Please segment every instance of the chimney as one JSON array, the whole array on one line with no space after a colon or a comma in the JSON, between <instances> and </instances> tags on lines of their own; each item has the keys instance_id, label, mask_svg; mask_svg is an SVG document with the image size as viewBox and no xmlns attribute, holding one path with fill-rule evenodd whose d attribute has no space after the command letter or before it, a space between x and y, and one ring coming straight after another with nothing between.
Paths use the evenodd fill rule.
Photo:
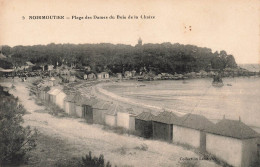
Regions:
<instances>
[{"instance_id":1,"label":"chimney","mask_svg":"<svg viewBox=\"0 0 260 167\"><path fill-rule=\"evenodd\" d=\"M223 119L225 119L225 115L223 115Z\"/></svg>"},{"instance_id":2,"label":"chimney","mask_svg":"<svg viewBox=\"0 0 260 167\"><path fill-rule=\"evenodd\" d=\"M239 122L241 122L241 117L239 115Z\"/></svg>"}]
</instances>

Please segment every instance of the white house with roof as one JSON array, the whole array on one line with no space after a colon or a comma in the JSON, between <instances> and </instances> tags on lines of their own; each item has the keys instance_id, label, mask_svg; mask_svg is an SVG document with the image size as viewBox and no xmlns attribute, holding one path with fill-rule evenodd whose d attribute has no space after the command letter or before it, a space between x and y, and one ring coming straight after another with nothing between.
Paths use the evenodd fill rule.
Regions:
<instances>
[{"instance_id":1,"label":"white house with roof","mask_svg":"<svg viewBox=\"0 0 260 167\"><path fill-rule=\"evenodd\" d=\"M239 120L233 120L223 119L214 126L211 129L206 135L206 151L212 154L231 165L237 167L249 167L253 164L257 157L257 146L258 134L252 129Z\"/></svg>"},{"instance_id":2,"label":"white house with roof","mask_svg":"<svg viewBox=\"0 0 260 167\"><path fill-rule=\"evenodd\" d=\"M98 79L108 79L109 78L109 74L106 72L102 72L97 74Z\"/></svg>"}]
</instances>

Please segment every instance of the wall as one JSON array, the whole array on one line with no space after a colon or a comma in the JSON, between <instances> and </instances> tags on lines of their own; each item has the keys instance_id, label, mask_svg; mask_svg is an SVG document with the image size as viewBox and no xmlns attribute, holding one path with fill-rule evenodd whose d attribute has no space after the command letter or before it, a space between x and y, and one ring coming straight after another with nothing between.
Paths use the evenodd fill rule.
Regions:
<instances>
[{"instance_id":1,"label":"wall","mask_svg":"<svg viewBox=\"0 0 260 167\"><path fill-rule=\"evenodd\" d=\"M152 126L152 121L145 121L143 120L135 119L135 130L141 134L139 135L145 138L151 138L153 133Z\"/></svg>"},{"instance_id":2,"label":"wall","mask_svg":"<svg viewBox=\"0 0 260 167\"><path fill-rule=\"evenodd\" d=\"M131 127L129 125L130 117L128 113L118 112L117 115L117 126L122 127L128 129Z\"/></svg>"},{"instance_id":3,"label":"wall","mask_svg":"<svg viewBox=\"0 0 260 167\"><path fill-rule=\"evenodd\" d=\"M110 115L106 114L105 117L105 121L106 125L113 126L113 127L117 126L116 117L118 116L114 115Z\"/></svg>"},{"instance_id":4,"label":"wall","mask_svg":"<svg viewBox=\"0 0 260 167\"><path fill-rule=\"evenodd\" d=\"M69 102L65 101L65 111L67 114L71 113L69 112L70 108Z\"/></svg>"},{"instance_id":5,"label":"wall","mask_svg":"<svg viewBox=\"0 0 260 167\"><path fill-rule=\"evenodd\" d=\"M93 122L93 108L92 107L88 105L84 105L83 108L84 108L84 112L83 116L86 120L87 122L88 123L92 124Z\"/></svg>"},{"instance_id":6,"label":"wall","mask_svg":"<svg viewBox=\"0 0 260 167\"><path fill-rule=\"evenodd\" d=\"M129 130L130 130L134 131L135 129L135 116L130 115L129 120Z\"/></svg>"},{"instance_id":7,"label":"wall","mask_svg":"<svg viewBox=\"0 0 260 167\"><path fill-rule=\"evenodd\" d=\"M103 110L93 109L93 123L98 124L104 124L105 122L105 110Z\"/></svg>"},{"instance_id":8,"label":"wall","mask_svg":"<svg viewBox=\"0 0 260 167\"><path fill-rule=\"evenodd\" d=\"M229 164L231 165L240 167L241 166L242 150L242 141L234 138L211 134L207 133L206 136L206 149L209 153L213 154L217 157L225 161Z\"/></svg>"},{"instance_id":9,"label":"wall","mask_svg":"<svg viewBox=\"0 0 260 167\"><path fill-rule=\"evenodd\" d=\"M163 123L153 121L152 123L153 127L153 139L157 139L171 142L172 140L172 134L173 130L172 129L172 125L170 125Z\"/></svg>"},{"instance_id":10,"label":"wall","mask_svg":"<svg viewBox=\"0 0 260 167\"><path fill-rule=\"evenodd\" d=\"M251 139L249 139L243 140L243 145L242 156L243 154L242 159L242 165L243 167L252 166L255 161L257 158L257 139L255 138Z\"/></svg>"},{"instance_id":11,"label":"wall","mask_svg":"<svg viewBox=\"0 0 260 167\"><path fill-rule=\"evenodd\" d=\"M67 95L63 92L60 92L56 97L56 104L61 108L63 108L64 104L64 100L66 96Z\"/></svg>"},{"instance_id":12,"label":"wall","mask_svg":"<svg viewBox=\"0 0 260 167\"><path fill-rule=\"evenodd\" d=\"M76 105L76 115L77 117L82 118L83 114L82 113L83 109L82 106L78 105Z\"/></svg>"},{"instance_id":13,"label":"wall","mask_svg":"<svg viewBox=\"0 0 260 167\"><path fill-rule=\"evenodd\" d=\"M173 126L173 142L177 142L185 144L188 144L194 147L198 148L200 145L200 131L188 128L178 126L174 125Z\"/></svg>"}]
</instances>

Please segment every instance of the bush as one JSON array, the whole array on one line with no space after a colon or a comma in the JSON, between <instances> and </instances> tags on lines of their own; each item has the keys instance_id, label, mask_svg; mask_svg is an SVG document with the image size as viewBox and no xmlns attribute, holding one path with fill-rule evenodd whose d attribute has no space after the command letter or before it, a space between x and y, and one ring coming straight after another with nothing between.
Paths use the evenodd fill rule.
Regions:
<instances>
[{"instance_id":1,"label":"bush","mask_svg":"<svg viewBox=\"0 0 260 167\"><path fill-rule=\"evenodd\" d=\"M36 143L37 131L34 129L33 131L29 126L25 127L22 127L21 124L23 120L22 116L25 114L25 110L22 105L18 105L18 99L14 97L6 92L0 86L0 144L0 166L6 164L17 164L24 163L28 160L27 153L36 147Z\"/></svg>"},{"instance_id":2,"label":"bush","mask_svg":"<svg viewBox=\"0 0 260 167\"><path fill-rule=\"evenodd\" d=\"M81 160L78 158L74 158L67 160L62 160L58 161L55 165L57 167L112 167L112 166L109 161L106 163L105 164L104 156L102 154L98 157L92 156L91 152L89 152L86 156L81 158Z\"/></svg>"}]
</instances>

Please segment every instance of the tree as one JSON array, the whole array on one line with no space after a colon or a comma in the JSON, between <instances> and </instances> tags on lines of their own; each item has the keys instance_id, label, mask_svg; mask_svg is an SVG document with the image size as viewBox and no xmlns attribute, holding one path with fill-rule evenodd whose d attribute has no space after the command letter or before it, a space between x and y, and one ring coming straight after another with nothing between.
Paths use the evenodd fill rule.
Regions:
<instances>
[{"instance_id":1,"label":"tree","mask_svg":"<svg viewBox=\"0 0 260 167\"><path fill-rule=\"evenodd\" d=\"M22 115L25 115L25 110L22 105L18 104L18 99L13 97L13 96L3 90L3 87L0 87L0 144L0 166L6 164L17 165L26 162L28 158L27 155L28 152L36 147L36 141L37 131L32 129L28 126L26 127L20 126L23 121Z\"/></svg>"}]
</instances>

